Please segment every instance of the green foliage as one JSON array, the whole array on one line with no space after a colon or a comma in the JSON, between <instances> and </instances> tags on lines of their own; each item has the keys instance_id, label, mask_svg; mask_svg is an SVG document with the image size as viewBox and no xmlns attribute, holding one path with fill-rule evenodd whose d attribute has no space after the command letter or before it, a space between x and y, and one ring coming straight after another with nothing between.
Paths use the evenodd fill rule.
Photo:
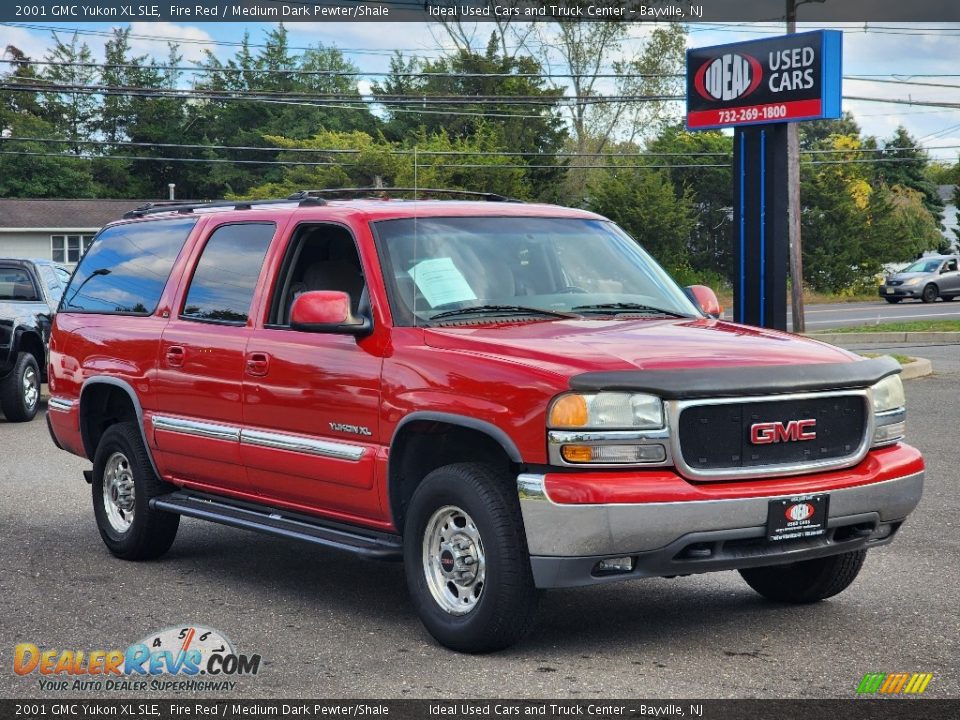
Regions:
<instances>
[{"instance_id":1,"label":"green foliage","mask_svg":"<svg viewBox=\"0 0 960 720\"><path fill-rule=\"evenodd\" d=\"M676 190L667 171L642 168L623 168L609 173L591 187L589 205L591 209L615 221L662 264L669 269L689 267L689 239L696 225L696 214L691 193L688 189Z\"/></svg>"}]
</instances>

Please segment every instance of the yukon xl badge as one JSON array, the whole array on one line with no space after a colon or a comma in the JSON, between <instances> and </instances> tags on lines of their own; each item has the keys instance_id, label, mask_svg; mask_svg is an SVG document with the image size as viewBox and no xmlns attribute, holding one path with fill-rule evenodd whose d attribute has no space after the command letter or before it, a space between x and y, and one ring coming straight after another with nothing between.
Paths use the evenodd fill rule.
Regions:
<instances>
[{"instance_id":1,"label":"yukon xl badge","mask_svg":"<svg viewBox=\"0 0 960 720\"><path fill-rule=\"evenodd\" d=\"M792 420L785 423L779 422L764 422L751 425L750 430L750 442L756 445L813 440L817 437L815 429L816 419L804 419L802 420Z\"/></svg>"},{"instance_id":2,"label":"yukon xl badge","mask_svg":"<svg viewBox=\"0 0 960 720\"><path fill-rule=\"evenodd\" d=\"M367 427L340 423L330 422L329 425L332 431L368 436L373 435Z\"/></svg>"}]
</instances>

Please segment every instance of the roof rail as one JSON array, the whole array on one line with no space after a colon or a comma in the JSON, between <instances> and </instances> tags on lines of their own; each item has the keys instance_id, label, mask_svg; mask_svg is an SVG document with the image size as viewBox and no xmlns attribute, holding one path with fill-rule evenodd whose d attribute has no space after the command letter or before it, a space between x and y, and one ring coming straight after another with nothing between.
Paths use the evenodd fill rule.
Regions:
<instances>
[{"instance_id":1,"label":"roof rail","mask_svg":"<svg viewBox=\"0 0 960 720\"><path fill-rule=\"evenodd\" d=\"M302 205L307 196L296 193L290 197L280 199L223 201L188 203L167 202L147 203L122 215L124 219L139 218L152 214L161 213L168 213L191 214L195 210L218 208L231 208L237 210L247 210L255 206L279 204L288 204L300 200ZM310 205L326 204L321 198L310 198Z\"/></svg>"},{"instance_id":2,"label":"roof rail","mask_svg":"<svg viewBox=\"0 0 960 720\"><path fill-rule=\"evenodd\" d=\"M369 196L389 200L392 193L413 193L415 198L419 195L447 195L477 198L493 202L504 202L521 203L525 201L493 193L454 189L431 188L393 187L355 187L353 188L334 188L314 190L302 190L290 196L290 199L315 198L322 196L331 196L347 195L355 197Z\"/></svg>"}]
</instances>

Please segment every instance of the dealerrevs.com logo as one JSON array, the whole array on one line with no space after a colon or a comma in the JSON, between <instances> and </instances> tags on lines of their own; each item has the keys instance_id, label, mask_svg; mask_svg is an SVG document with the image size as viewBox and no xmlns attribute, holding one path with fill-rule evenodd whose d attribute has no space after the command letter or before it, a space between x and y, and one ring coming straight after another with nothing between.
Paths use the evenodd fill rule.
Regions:
<instances>
[{"instance_id":1,"label":"dealerrevs.com logo","mask_svg":"<svg viewBox=\"0 0 960 720\"><path fill-rule=\"evenodd\" d=\"M261 661L260 654L237 654L231 641L217 630L196 625L184 624L152 633L123 650L43 649L32 643L19 643L14 650L13 672L21 676L37 675L40 689L46 691L74 691L81 690L104 691L230 691L238 684L231 677L258 674Z\"/></svg>"}]
</instances>

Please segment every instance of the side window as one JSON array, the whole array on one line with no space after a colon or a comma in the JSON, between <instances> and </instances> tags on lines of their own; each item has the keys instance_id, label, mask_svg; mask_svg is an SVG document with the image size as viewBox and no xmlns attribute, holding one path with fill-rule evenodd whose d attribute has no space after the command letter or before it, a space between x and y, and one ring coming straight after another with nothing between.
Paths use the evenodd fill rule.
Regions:
<instances>
[{"instance_id":1,"label":"side window","mask_svg":"<svg viewBox=\"0 0 960 720\"><path fill-rule=\"evenodd\" d=\"M155 310L174 263L196 222L195 218L128 223L109 227L98 235L78 266L62 299L60 309L67 312L122 313L149 315Z\"/></svg>"},{"instance_id":2,"label":"side window","mask_svg":"<svg viewBox=\"0 0 960 720\"><path fill-rule=\"evenodd\" d=\"M9 267L0 267L0 301L35 301L39 300L36 288L27 271L21 268Z\"/></svg>"},{"instance_id":3,"label":"side window","mask_svg":"<svg viewBox=\"0 0 960 720\"><path fill-rule=\"evenodd\" d=\"M36 265L37 269L49 291L50 296L57 299L61 287L61 282L57 275L51 267L46 265Z\"/></svg>"},{"instance_id":4,"label":"side window","mask_svg":"<svg viewBox=\"0 0 960 720\"><path fill-rule=\"evenodd\" d=\"M281 327L289 327L290 310L296 298L304 292L320 290L334 290L344 292L350 296L352 313L357 315L365 287L365 281L358 252L352 235L343 227L331 225L300 227L290 244L275 291L268 324Z\"/></svg>"},{"instance_id":5,"label":"side window","mask_svg":"<svg viewBox=\"0 0 960 720\"><path fill-rule=\"evenodd\" d=\"M221 226L213 232L205 246L192 279L181 316L185 319L236 324L244 324L247 320L257 280L268 248L275 232L275 225L271 223L241 223Z\"/></svg>"}]
</instances>

